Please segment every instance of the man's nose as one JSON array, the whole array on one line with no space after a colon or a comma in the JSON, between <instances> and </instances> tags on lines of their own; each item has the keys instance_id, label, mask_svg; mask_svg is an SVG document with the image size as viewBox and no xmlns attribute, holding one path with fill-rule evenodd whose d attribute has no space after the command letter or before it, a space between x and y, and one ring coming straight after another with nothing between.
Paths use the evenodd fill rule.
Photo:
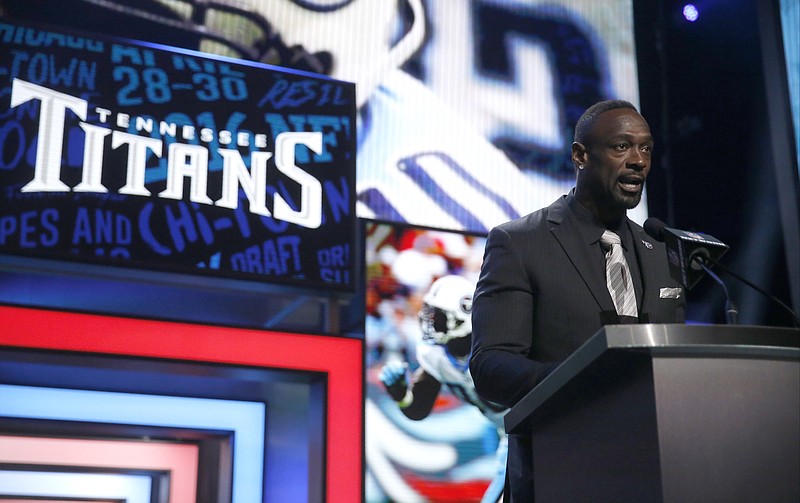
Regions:
<instances>
[{"instance_id":1,"label":"man's nose","mask_svg":"<svg viewBox=\"0 0 800 503\"><path fill-rule=\"evenodd\" d=\"M631 156L629 157L628 164L632 167L636 169L642 169L646 166L647 160L645 156L642 152L637 149L631 149Z\"/></svg>"}]
</instances>

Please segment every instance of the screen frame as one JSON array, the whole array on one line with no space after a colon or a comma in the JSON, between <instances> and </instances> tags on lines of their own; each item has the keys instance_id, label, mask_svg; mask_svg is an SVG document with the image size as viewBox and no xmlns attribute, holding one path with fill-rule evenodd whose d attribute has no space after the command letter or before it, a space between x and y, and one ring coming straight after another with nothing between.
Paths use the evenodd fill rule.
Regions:
<instances>
[{"instance_id":1,"label":"screen frame","mask_svg":"<svg viewBox=\"0 0 800 503\"><path fill-rule=\"evenodd\" d=\"M323 372L327 377L325 396L320 398L324 404L324 415L310 419L322 422L324 429L321 450L323 459L319 461L323 483L321 490L325 499L332 503L348 503L361 500L363 489L363 443L364 397L363 340L356 338L325 336L195 324L106 316L0 305L0 316L4 321L4 329L0 337L0 346L97 354L130 356L161 360L188 361L298 371Z\"/></svg>"}]
</instances>

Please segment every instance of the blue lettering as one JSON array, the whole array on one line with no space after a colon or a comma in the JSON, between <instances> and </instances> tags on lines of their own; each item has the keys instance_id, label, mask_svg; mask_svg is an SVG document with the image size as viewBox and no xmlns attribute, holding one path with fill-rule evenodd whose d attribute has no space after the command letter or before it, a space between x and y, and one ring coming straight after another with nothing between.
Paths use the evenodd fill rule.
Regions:
<instances>
[{"instance_id":1,"label":"blue lettering","mask_svg":"<svg viewBox=\"0 0 800 503\"><path fill-rule=\"evenodd\" d=\"M140 237L150 246L152 250L160 255L167 256L171 254L172 250L168 247L160 243L153 234L150 227L150 219L154 207L153 203L146 203L141 212L140 212L138 225Z\"/></svg>"},{"instance_id":2,"label":"blue lettering","mask_svg":"<svg viewBox=\"0 0 800 503\"><path fill-rule=\"evenodd\" d=\"M267 274L281 274L285 273L285 269L279 259L278 254L274 240L264 241L263 248L263 254L264 268L263 272Z\"/></svg>"},{"instance_id":3,"label":"blue lettering","mask_svg":"<svg viewBox=\"0 0 800 503\"><path fill-rule=\"evenodd\" d=\"M327 147L333 147L338 146L337 133L342 130L342 119L347 119L343 117L312 115L307 118L312 131L318 131L323 133L323 152L315 157L315 161L320 163L333 161L333 157Z\"/></svg>"},{"instance_id":4,"label":"blue lettering","mask_svg":"<svg viewBox=\"0 0 800 503\"><path fill-rule=\"evenodd\" d=\"M75 221L75 226L73 232L72 244L78 244L84 242L87 244L93 244L91 227L88 216L87 209L81 206L77 211Z\"/></svg>"},{"instance_id":5,"label":"blue lettering","mask_svg":"<svg viewBox=\"0 0 800 503\"><path fill-rule=\"evenodd\" d=\"M23 156L25 149L25 132L23 127L16 121L10 121L0 126L0 170L12 170L16 168ZM4 157L7 151L9 158Z\"/></svg>"},{"instance_id":6,"label":"blue lettering","mask_svg":"<svg viewBox=\"0 0 800 503\"><path fill-rule=\"evenodd\" d=\"M350 272L347 270L340 270L328 268L320 268L320 276L323 281L330 283L349 283L350 279Z\"/></svg>"},{"instance_id":7,"label":"blue lettering","mask_svg":"<svg viewBox=\"0 0 800 503\"><path fill-rule=\"evenodd\" d=\"M278 79L257 104L257 108L263 108L266 104L275 102L280 94L284 92L289 85L285 79Z\"/></svg>"},{"instance_id":8,"label":"blue lettering","mask_svg":"<svg viewBox=\"0 0 800 503\"><path fill-rule=\"evenodd\" d=\"M129 64L134 65L155 66L155 58L153 50L143 49L133 46L123 46L119 44L112 44L111 59L114 64L122 64L126 62Z\"/></svg>"},{"instance_id":9,"label":"blue lettering","mask_svg":"<svg viewBox=\"0 0 800 503\"><path fill-rule=\"evenodd\" d=\"M96 89L96 73L97 63L76 58L71 58L66 66L59 66L54 55L40 52L31 54L21 51L12 51L11 77L23 76L27 80L41 85L60 86L78 87L91 90Z\"/></svg>"},{"instance_id":10,"label":"blue lettering","mask_svg":"<svg viewBox=\"0 0 800 503\"><path fill-rule=\"evenodd\" d=\"M317 252L318 261L319 265L324 267L331 266L347 266L349 263L349 247L348 243L343 245L339 245L326 249L322 249Z\"/></svg>"},{"instance_id":11,"label":"blue lettering","mask_svg":"<svg viewBox=\"0 0 800 503\"><path fill-rule=\"evenodd\" d=\"M167 225L175 247L178 252L182 252L186 247L186 240L193 243L198 239L197 231L186 204L181 201L178 205L179 215L175 215L171 207L165 207L166 215Z\"/></svg>"},{"instance_id":12,"label":"blue lettering","mask_svg":"<svg viewBox=\"0 0 800 503\"><path fill-rule=\"evenodd\" d=\"M317 260L320 267L320 276L322 280L331 283L348 283L350 280L350 273L349 269L350 263L350 249L347 243L342 245L338 245L325 249L318 250L317 255Z\"/></svg>"},{"instance_id":13,"label":"blue lettering","mask_svg":"<svg viewBox=\"0 0 800 503\"><path fill-rule=\"evenodd\" d=\"M40 243L46 247L51 247L58 243L58 229L55 224L59 219L59 215L57 210L50 208L52 209L45 209L42 213L41 223L43 228L48 232L40 234Z\"/></svg>"},{"instance_id":14,"label":"blue lettering","mask_svg":"<svg viewBox=\"0 0 800 503\"><path fill-rule=\"evenodd\" d=\"M55 246L58 240L58 230L54 223L60 218L57 209L49 208L39 213L35 210L25 212L18 216L12 215L3 216L0 220L0 245L12 244L13 237L18 235L18 246L24 248L35 248L41 245L47 247Z\"/></svg>"},{"instance_id":15,"label":"blue lettering","mask_svg":"<svg viewBox=\"0 0 800 503\"><path fill-rule=\"evenodd\" d=\"M324 200L328 203L333 220L338 223L345 217L350 216L350 193L346 178L343 176L339 179L341 186L341 190L337 188L333 181L327 180L322 184L325 192L325 196ZM323 216L327 217L327 211Z\"/></svg>"},{"instance_id":16,"label":"blue lettering","mask_svg":"<svg viewBox=\"0 0 800 503\"><path fill-rule=\"evenodd\" d=\"M231 266L234 271L248 272L269 275L283 275L293 272L302 272L302 267L300 256L300 236L280 236L276 238L264 241L261 245L254 245L247 248L242 252L231 254Z\"/></svg>"},{"instance_id":17,"label":"blue lettering","mask_svg":"<svg viewBox=\"0 0 800 503\"><path fill-rule=\"evenodd\" d=\"M0 245L5 245L8 237L13 235L16 231L17 227L17 221L15 216L10 215L0 218Z\"/></svg>"},{"instance_id":18,"label":"blue lettering","mask_svg":"<svg viewBox=\"0 0 800 503\"><path fill-rule=\"evenodd\" d=\"M73 232L72 244L109 244L126 245L131 243L132 235L132 226L130 221L124 214L116 214L109 210L95 209L93 215L86 207L79 207L76 212L75 225Z\"/></svg>"},{"instance_id":19,"label":"blue lettering","mask_svg":"<svg viewBox=\"0 0 800 503\"><path fill-rule=\"evenodd\" d=\"M31 221L36 218L37 215L35 211L30 211L22 214L20 220L20 246L24 248L36 248L37 241L31 235L35 232L37 228Z\"/></svg>"}]
</instances>

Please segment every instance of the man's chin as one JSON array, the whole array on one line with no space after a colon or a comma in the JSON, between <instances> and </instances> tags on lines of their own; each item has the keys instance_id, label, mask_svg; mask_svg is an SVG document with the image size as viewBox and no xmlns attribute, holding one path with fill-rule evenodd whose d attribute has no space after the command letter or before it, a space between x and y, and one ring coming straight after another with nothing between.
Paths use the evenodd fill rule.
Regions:
<instances>
[{"instance_id":1,"label":"man's chin","mask_svg":"<svg viewBox=\"0 0 800 503\"><path fill-rule=\"evenodd\" d=\"M641 202L642 196L641 190L635 194L629 193L616 194L615 200L616 204L628 210L635 208Z\"/></svg>"}]
</instances>

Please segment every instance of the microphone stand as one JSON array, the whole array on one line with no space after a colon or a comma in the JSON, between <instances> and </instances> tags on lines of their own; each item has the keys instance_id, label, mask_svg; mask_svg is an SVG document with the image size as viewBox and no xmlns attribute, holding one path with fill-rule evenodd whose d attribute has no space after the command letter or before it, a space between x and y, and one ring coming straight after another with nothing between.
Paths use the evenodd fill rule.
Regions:
<instances>
[{"instance_id":1,"label":"microphone stand","mask_svg":"<svg viewBox=\"0 0 800 503\"><path fill-rule=\"evenodd\" d=\"M738 310L730 297L726 284L714 273L705 265L704 261L698 257L696 257L693 262L697 264L723 288L726 298L725 311L726 323L730 325L734 325L738 324ZM709 260L706 256L704 260Z\"/></svg>"},{"instance_id":2,"label":"microphone stand","mask_svg":"<svg viewBox=\"0 0 800 503\"><path fill-rule=\"evenodd\" d=\"M703 257L702 260L696 258L695 262L700 263L704 260L721 269L728 274L747 285L776 303L786 310L791 315L795 327L800 328L800 317L789 307L779 299L763 290L751 282L740 276L721 264L707 257ZM701 267L719 282L722 282L704 266L702 263ZM726 297L727 295L727 288L726 290Z\"/></svg>"}]
</instances>

